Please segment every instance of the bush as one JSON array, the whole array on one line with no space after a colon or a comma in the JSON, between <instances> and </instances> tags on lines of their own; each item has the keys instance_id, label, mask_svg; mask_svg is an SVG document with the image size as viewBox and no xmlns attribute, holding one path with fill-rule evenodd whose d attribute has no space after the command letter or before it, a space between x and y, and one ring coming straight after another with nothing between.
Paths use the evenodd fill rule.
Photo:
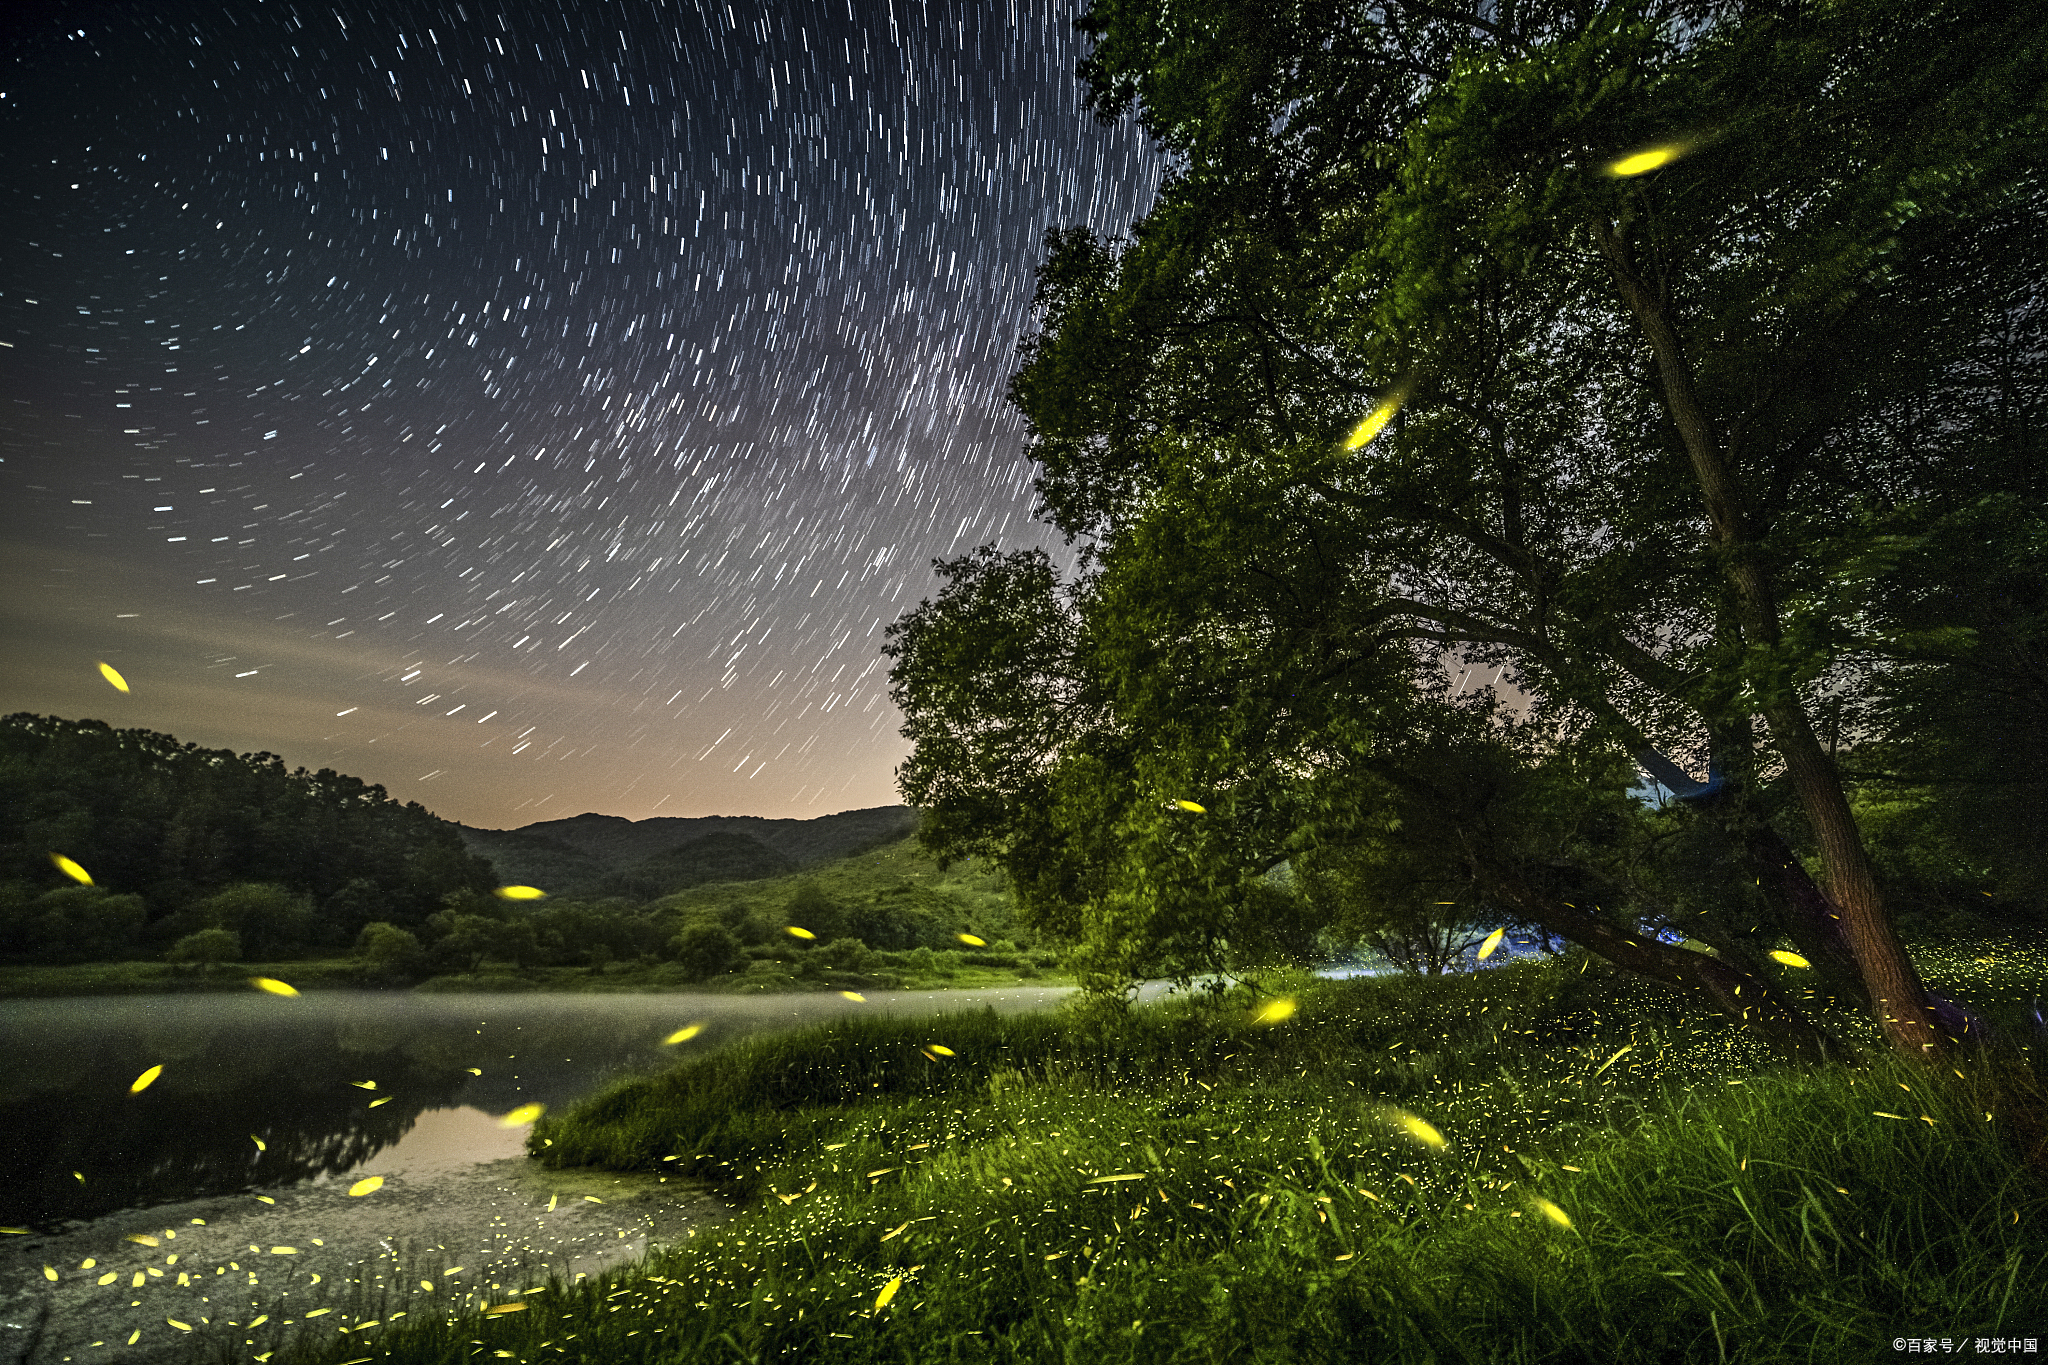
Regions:
<instances>
[{"instance_id":1,"label":"bush","mask_svg":"<svg viewBox=\"0 0 2048 1365\"><path fill-rule=\"evenodd\" d=\"M843 937L826 944L816 950L811 956L824 968L843 972L864 973L870 971L879 961L877 954L858 938Z\"/></svg>"},{"instance_id":2,"label":"bush","mask_svg":"<svg viewBox=\"0 0 2048 1365\"><path fill-rule=\"evenodd\" d=\"M698 922L689 925L671 939L670 944L676 964L687 981L700 981L735 970L747 961L747 954L737 936L723 925L711 922Z\"/></svg>"},{"instance_id":3,"label":"bush","mask_svg":"<svg viewBox=\"0 0 2048 1365\"><path fill-rule=\"evenodd\" d=\"M241 935L234 931L222 928L209 928L184 936L175 943L166 955L167 960L174 963L198 963L203 972L209 972L215 964L240 960L243 956Z\"/></svg>"},{"instance_id":4,"label":"bush","mask_svg":"<svg viewBox=\"0 0 2048 1365\"><path fill-rule=\"evenodd\" d=\"M249 959L269 960L303 949L314 936L314 914L310 898L273 883L237 883L201 901L184 913L205 928L231 931L236 934Z\"/></svg>"},{"instance_id":5,"label":"bush","mask_svg":"<svg viewBox=\"0 0 2048 1365\"><path fill-rule=\"evenodd\" d=\"M57 962L121 959L133 951L147 917L142 897L132 894L113 895L96 886L67 886L44 892L27 908L26 947L39 960Z\"/></svg>"},{"instance_id":6,"label":"bush","mask_svg":"<svg viewBox=\"0 0 2048 1365\"><path fill-rule=\"evenodd\" d=\"M354 950L369 966L380 973L405 976L419 974L426 966L425 953L415 935L390 923L379 921L365 926L356 941Z\"/></svg>"}]
</instances>

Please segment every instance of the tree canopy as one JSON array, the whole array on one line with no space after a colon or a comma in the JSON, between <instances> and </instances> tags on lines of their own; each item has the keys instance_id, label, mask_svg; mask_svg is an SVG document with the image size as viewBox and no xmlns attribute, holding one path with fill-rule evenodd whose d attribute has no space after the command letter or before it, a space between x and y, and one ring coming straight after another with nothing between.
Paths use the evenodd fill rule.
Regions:
<instances>
[{"instance_id":1,"label":"tree canopy","mask_svg":"<svg viewBox=\"0 0 2048 1365\"><path fill-rule=\"evenodd\" d=\"M1900 943L1837 761L1844 698L1860 743L1881 744L1989 656L1945 596L1958 580L1922 549L1976 516L1999 526L2017 593L2035 592L2048 470L2041 458L2043 18L2000 4L1523 4L1462 13L1431 5L1103 0L1081 22L1096 44L1082 71L1100 116L1136 115L1178 161L1156 204L1125 243L1075 229L1048 234L1034 335L1010 391L1029 425L1044 516L1086 547L1078 580L1062 586L1043 554L984 551L942 566L949 587L892 631L895 693L916 746L901 775L930 847L1001 858L1037 915L1092 942L1105 981L1144 962L1207 962L1260 921L1253 885L1280 858L1362 846L1394 826L1496 904L1627 966L1705 992L1737 1019L1819 1045L1761 946L1788 937L1830 992L1871 1004L1900 1048L1937 1049L1965 1020L1925 994ZM1653 866L1677 837L1622 798L1640 768L1691 802L1664 823L1713 829L1728 903L1687 932L1726 949L1716 959L1645 934L1677 912ZM1521 710L1443 682L1446 660L1501 670Z\"/></svg>"}]
</instances>

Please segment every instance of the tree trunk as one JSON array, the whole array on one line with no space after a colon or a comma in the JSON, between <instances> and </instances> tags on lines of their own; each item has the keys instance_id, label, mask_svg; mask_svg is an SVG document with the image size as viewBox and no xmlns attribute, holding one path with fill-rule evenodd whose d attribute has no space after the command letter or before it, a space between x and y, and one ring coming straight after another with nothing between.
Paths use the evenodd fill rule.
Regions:
<instances>
[{"instance_id":1,"label":"tree trunk","mask_svg":"<svg viewBox=\"0 0 2048 1365\"><path fill-rule=\"evenodd\" d=\"M1884 1032L1896 1051L1929 1060L1944 1053L1942 1036L1932 1025L1925 990L1892 925L1834 765L1822 749L1801 704L1788 689L1768 702L1762 712L1820 846L1831 901L1840 909L1842 928ZM1736 595L1746 644L1773 651L1782 643L1774 587L1750 530L1740 483L1725 457L1694 386L1691 371L1665 303L1639 276L1627 247L1610 224L1595 221L1592 229L1617 287L1652 351L1666 405L1692 464L1713 529L1724 572Z\"/></svg>"},{"instance_id":2,"label":"tree trunk","mask_svg":"<svg viewBox=\"0 0 2048 1365\"><path fill-rule=\"evenodd\" d=\"M1515 873L1475 853L1468 842L1468 853L1476 880L1487 895L1514 907L1524 918L1631 973L1656 979L1717 1010L1732 1022L1762 1035L1775 1050L1809 1065L1844 1059L1847 1051L1772 983L1712 956L1628 933L1537 889Z\"/></svg>"}]
</instances>

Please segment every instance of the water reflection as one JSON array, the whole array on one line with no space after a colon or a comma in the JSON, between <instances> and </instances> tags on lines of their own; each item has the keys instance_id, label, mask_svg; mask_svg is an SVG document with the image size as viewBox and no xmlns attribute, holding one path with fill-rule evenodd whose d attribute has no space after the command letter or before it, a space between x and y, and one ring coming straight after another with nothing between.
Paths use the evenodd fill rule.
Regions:
<instances>
[{"instance_id":1,"label":"water reflection","mask_svg":"<svg viewBox=\"0 0 2048 1365\"><path fill-rule=\"evenodd\" d=\"M500 1129L494 1118L526 1103L564 1106L616 1075L651 1070L736 1037L863 1009L833 996L497 996L348 992L281 998L257 994L0 1001L0 1225L44 1229L121 1210L351 1174L444 1171L523 1151L523 1130ZM990 1004L1006 1012L1046 1007L1065 992L1045 988L1006 991L899 993L870 1007L925 1013ZM684 1048L664 1047L661 1039L692 1021L707 1027ZM163 1074L139 1095L128 1087L145 1068L162 1063Z\"/></svg>"}]
</instances>

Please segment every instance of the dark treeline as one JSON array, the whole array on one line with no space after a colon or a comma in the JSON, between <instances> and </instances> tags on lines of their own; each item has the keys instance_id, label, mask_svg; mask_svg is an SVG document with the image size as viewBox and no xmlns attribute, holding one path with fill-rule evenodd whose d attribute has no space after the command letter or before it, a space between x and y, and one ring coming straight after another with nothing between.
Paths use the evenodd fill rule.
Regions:
<instances>
[{"instance_id":1,"label":"dark treeline","mask_svg":"<svg viewBox=\"0 0 2048 1365\"><path fill-rule=\"evenodd\" d=\"M202 977L223 964L350 956L342 980L391 985L503 963L519 969L651 970L669 984L737 976L764 990L822 983L886 985L897 976L943 976L960 965L1035 971L1052 960L1023 954L1036 940L1013 925L998 879L987 869L956 874L947 892L921 882L929 866L855 857L904 838L917 817L896 807L805 822L754 822L805 859L801 877L796 858L735 830L714 830L661 847L666 836L699 829L698 821L633 823L590 815L526 831L471 831L334 770L288 769L276 755L204 749L149 730L116 730L102 722L16 714L0 720L0 961L18 964L169 960ZM502 881L546 887L543 900L505 899L493 894ZM61 856L92 878L81 884L54 861Z\"/></svg>"},{"instance_id":2,"label":"dark treeline","mask_svg":"<svg viewBox=\"0 0 2048 1365\"><path fill-rule=\"evenodd\" d=\"M275 754L208 750L150 730L117 730L102 722L17 713L0 720L0 955L59 961L122 958L160 951L187 934L214 927L240 934L249 953L272 956L313 947L346 947L372 920L417 926L439 911L450 893L487 893L495 883L491 864L466 852L457 829L416 803L398 803L380 787L328 770L289 769ZM52 854L67 857L90 873L91 885L76 884L52 867Z\"/></svg>"}]
</instances>

